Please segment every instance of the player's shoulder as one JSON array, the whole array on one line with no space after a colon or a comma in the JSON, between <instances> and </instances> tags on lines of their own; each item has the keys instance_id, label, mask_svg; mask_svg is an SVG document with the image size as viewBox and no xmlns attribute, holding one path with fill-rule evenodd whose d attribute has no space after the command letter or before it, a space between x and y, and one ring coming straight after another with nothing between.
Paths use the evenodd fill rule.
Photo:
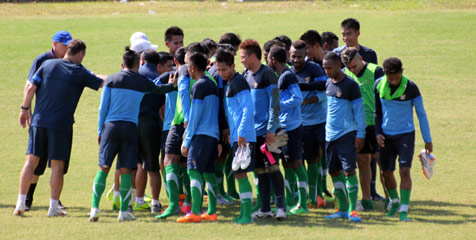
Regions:
<instances>
[{"instance_id":1,"label":"player's shoulder","mask_svg":"<svg viewBox=\"0 0 476 240\"><path fill-rule=\"evenodd\" d=\"M339 47L338 47L332 50L332 52L339 54L346 48L346 45L344 45Z\"/></svg>"},{"instance_id":2,"label":"player's shoulder","mask_svg":"<svg viewBox=\"0 0 476 240\"><path fill-rule=\"evenodd\" d=\"M361 52L372 53L376 53L374 50L368 47L361 45L360 46L360 50Z\"/></svg>"},{"instance_id":3,"label":"player's shoulder","mask_svg":"<svg viewBox=\"0 0 476 240\"><path fill-rule=\"evenodd\" d=\"M178 75L181 76L187 76L187 77L189 76L188 65L182 65L178 71Z\"/></svg>"}]
</instances>

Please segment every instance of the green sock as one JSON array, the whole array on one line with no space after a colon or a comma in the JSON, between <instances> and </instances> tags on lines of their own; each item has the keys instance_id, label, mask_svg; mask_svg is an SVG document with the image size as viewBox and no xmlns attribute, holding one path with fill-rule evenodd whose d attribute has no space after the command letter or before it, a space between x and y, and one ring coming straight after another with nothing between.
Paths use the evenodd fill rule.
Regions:
<instances>
[{"instance_id":1,"label":"green sock","mask_svg":"<svg viewBox=\"0 0 476 240\"><path fill-rule=\"evenodd\" d=\"M226 194L224 186L224 180L223 182L224 172L224 163L216 162L215 163L215 173L217 181L218 186L219 188L219 192L221 196L225 196Z\"/></svg>"},{"instance_id":2,"label":"green sock","mask_svg":"<svg viewBox=\"0 0 476 240\"><path fill-rule=\"evenodd\" d=\"M288 208L290 208L294 207L295 203L294 198L294 191L293 186L297 185L296 184L296 177L294 172L292 168L284 168L285 176L284 182L285 184L285 203Z\"/></svg>"},{"instance_id":3,"label":"green sock","mask_svg":"<svg viewBox=\"0 0 476 240\"><path fill-rule=\"evenodd\" d=\"M224 168L227 185L227 194L232 197L236 199L239 199L239 195L236 189L235 178L231 166L233 159L233 154L229 154L227 159L226 160Z\"/></svg>"},{"instance_id":4,"label":"green sock","mask_svg":"<svg viewBox=\"0 0 476 240\"><path fill-rule=\"evenodd\" d=\"M409 219L407 215L408 213L408 208L410 200L411 190L408 190L400 189L401 200L400 211L400 221L410 220Z\"/></svg>"},{"instance_id":5,"label":"green sock","mask_svg":"<svg viewBox=\"0 0 476 240\"><path fill-rule=\"evenodd\" d=\"M349 208L345 184L345 178L343 173L340 174L340 175L333 177L332 176L332 180L334 185L334 193L337 198L338 198L339 204L339 211L342 212L347 212Z\"/></svg>"},{"instance_id":6,"label":"green sock","mask_svg":"<svg viewBox=\"0 0 476 240\"><path fill-rule=\"evenodd\" d=\"M389 211L387 212L386 216L391 217L393 217L396 213L397 212L400 205L400 201L398 195L397 189L395 188L393 189L387 189L387 193L388 192L391 204L391 207ZM385 208L387 207L385 204Z\"/></svg>"},{"instance_id":7,"label":"green sock","mask_svg":"<svg viewBox=\"0 0 476 240\"><path fill-rule=\"evenodd\" d=\"M318 165L317 178L317 196L323 198L322 179L323 181L322 177L323 173L321 162L322 161L318 161L316 164Z\"/></svg>"},{"instance_id":8,"label":"green sock","mask_svg":"<svg viewBox=\"0 0 476 240\"><path fill-rule=\"evenodd\" d=\"M312 163L314 164L308 164L307 174L308 178L309 186L309 198L311 201L312 205L317 205L317 200L318 192L317 187L318 189L319 168L317 163Z\"/></svg>"},{"instance_id":9,"label":"green sock","mask_svg":"<svg viewBox=\"0 0 476 240\"><path fill-rule=\"evenodd\" d=\"M297 182L299 193L299 205L303 208L307 209L307 200L308 198L307 193L308 177L306 172L304 166L302 166L294 170L296 176L298 181Z\"/></svg>"},{"instance_id":10,"label":"green sock","mask_svg":"<svg viewBox=\"0 0 476 240\"><path fill-rule=\"evenodd\" d=\"M349 203L349 207L348 212L350 213L356 209L356 205L358 196L358 189L359 185L358 184L358 180L356 175L352 175L354 176L349 176L345 177L346 181L346 188L348 193Z\"/></svg>"},{"instance_id":11,"label":"green sock","mask_svg":"<svg viewBox=\"0 0 476 240\"><path fill-rule=\"evenodd\" d=\"M186 166L184 170L184 167L180 164L179 164L178 183L179 184L178 187L179 193L178 191L179 196L180 194L184 194L184 192L183 188L184 184L183 180L185 172L187 171Z\"/></svg>"},{"instance_id":12,"label":"green sock","mask_svg":"<svg viewBox=\"0 0 476 240\"><path fill-rule=\"evenodd\" d=\"M99 205L101 197L105 189L106 185L106 179L108 174L107 173L100 170L99 170L96 175L93 185L92 204L92 208L99 208Z\"/></svg>"},{"instance_id":13,"label":"green sock","mask_svg":"<svg viewBox=\"0 0 476 240\"><path fill-rule=\"evenodd\" d=\"M181 171L182 169L182 179L185 196L184 204L185 203L186 203L190 204L191 202L190 183L190 179L187 171L187 167L182 166Z\"/></svg>"},{"instance_id":14,"label":"green sock","mask_svg":"<svg viewBox=\"0 0 476 240\"><path fill-rule=\"evenodd\" d=\"M203 176L206 182L207 188L208 197L209 201L207 214L211 215L216 213L217 198L218 192L218 187L216 175L211 173L204 173Z\"/></svg>"},{"instance_id":15,"label":"green sock","mask_svg":"<svg viewBox=\"0 0 476 240\"><path fill-rule=\"evenodd\" d=\"M200 212L202 204L202 193L203 179L200 173L196 170L188 170L188 174L190 178L191 190L192 203L192 207L191 209L193 214L198 215L200 214Z\"/></svg>"},{"instance_id":16,"label":"green sock","mask_svg":"<svg viewBox=\"0 0 476 240\"><path fill-rule=\"evenodd\" d=\"M120 210L122 212L127 212L132 193L132 183L131 174L121 174L120 177L121 180L119 189L121 201Z\"/></svg>"},{"instance_id":17,"label":"green sock","mask_svg":"<svg viewBox=\"0 0 476 240\"><path fill-rule=\"evenodd\" d=\"M162 176L163 180L162 178L163 185L165 189L167 198L169 198L169 192L168 190L166 177L167 173L166 169L165 167L164 172Z\"/></svg>"},{"instance_id":18,"label":"green sock","mask_svg":"<svg viewBox=\"0 0 476 240\"><path fill-rule=\"evenodd\" d=\"M252 188L250 183L247 177L238 180L240 195L241 204L243 209L241 218L237 221L238 224L242 224L251 223L252 221L251 215L252 201Z\"/></svg>"},{"instance_id":19,"label":"green sock","mask_svg":"<svg viewBox=\"0 0 476 240\"><path fill-rule=\"evenodd\" d=\"M254 207L253 205L252 212L258 211L261 207L261 199L259 191L259 187L258 185L259 183L258 176L255 171L254 173L253 171L254 175L254 184L256 192L256 203Z\"/></svg>"},{"instance_id":20,"label":"green sock","mask_svg":"<svg viewBox=\"0 0 476 240\"><path fill-rule=\"evenodd\" d=\"M166 182L169 192L169 205L168 209L171 208L170 211L175 210L179 205L178 206L179 194L179 188L178 190L179 184L179 165L177 164L171 164L166 167L166 173L167 171L166 178Z\"/></svg>"}]
</instances>

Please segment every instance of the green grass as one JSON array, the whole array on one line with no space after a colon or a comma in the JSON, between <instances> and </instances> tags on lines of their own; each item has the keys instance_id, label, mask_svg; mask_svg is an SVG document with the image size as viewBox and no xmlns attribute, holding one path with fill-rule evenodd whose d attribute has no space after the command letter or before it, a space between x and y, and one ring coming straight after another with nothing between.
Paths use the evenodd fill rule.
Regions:
<instances>
[{"instance_id":1,"label":"green grass","mask_svg":"<svg viewBox=\"0 0 476 240\"><path fill-rule=\"evenodd\" d=\"M93 238L223 238L296 238L300 239L321 238L403 238L472 239L476 233L476 192L474 182L476 129L474 121L476 114L476 86L473 81L476 64L476 49L473 42L476 37L476 4L472 1L330 1L308 2L260 2L246 3L224 2L162 2L100 3L0 4L0 113L0 158L4 162L0 175L0 212L2 223L0 239L9 239L31 237L43 239L50 238L74 239ZM162 222L153 222L153 216L147 213L138 213L138 221L131 223L116 223L117 214L107 210L102 215L99 224L90 224L87 220L91 198L91 186L97 169L98 147L96 142L97 116L100 94L89 89L85 90L75 115L76 120L70 170L66 177L61 199L70 208L68 218L46 218L49 195L49 169L41 179L35 195L34 209L24 218L13 217L12 212L17 197L19 173L23 165L28 133L17 124L24 83L33 59L50 48L52 34L60 29L67 29L74 37L84 40L88 47L84 65L95 73L110 74L119 71L123 46L128 44L130 34L136 31L144 31L153 43L160 45L159 50L164 50L163 33L168 26L177 25L184 29L186 44L209 37L217 40L223 32L237 32L244 39L253 37L261 43L279 34L285 34L296 40L307 28L340 33L339 23L346 17L356 17L361 23L360 43L376 50L381 64L385 58L396 56L402 59L406 75L417 83L423 96L430 123L437 163L435 176L429 182L423 177L416 156L413 171L413 189L409 215L416 221L406 224L383 217L381 204L376 207L378 211L362 214L363 224L351 224L345 221L325 221L321 218L332 210L312 210L309 214L278 223L272 220L261 220L251 226L235 226L231 221L239 212L237 205L231 208L218 207L220 223L184 225L174 223L175 218ZM421 136L417 128L416 150L423 148ZM103 198L101 207L108 210L110 202ZM165 195L161 193L161 202L166 203ZM155 11L154 15L147 14L149 9ZM111 175L107 186L113 185Z\"/></svg>"}]
</instances>

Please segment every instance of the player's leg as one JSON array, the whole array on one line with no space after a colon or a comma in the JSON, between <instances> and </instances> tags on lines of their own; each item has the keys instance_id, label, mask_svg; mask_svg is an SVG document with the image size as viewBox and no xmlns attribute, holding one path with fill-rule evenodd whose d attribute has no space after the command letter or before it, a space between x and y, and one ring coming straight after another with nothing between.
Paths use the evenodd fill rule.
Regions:
<instances>
[{"instance_id":1,"label":"player's leg","mask_svg":"<svg viewBox=\"0 0 476 240\"><path fill-rule=\"evenodd\" d=\"M178 180L182 182L183 194L179 194L179 203L182 202L181 210L184 214L191 211L191 200L192 202L191 195L190 176L188 175L186 158L182 157L180 161L181 167L181 178Z\"/></svg>"},{"instance_id":2,"label":"player's leg","mask_svg":"<svg viewBox=\"0 0 476 240\"><path fill-rule=\"evenodd\" d=\"M358 195L359 182L355 171L357 159L356 160L357 155L355 145L356 132L354 131L346 134L337 140L337 152L342 165L345 177L345 182L346 188L348 195L349 207L348 212L350 221L359 222L362 220L356 211L356 207Z\"/></svg>"},{"instance_id":3,"label":"player's leg","mask_svg":"<svg viewBox=\"0 0 476 240\"><path fill-rule=\"evenodd\" d=\"M218 155L218 151L217 147L218 141L214 138L207 136L203 136L208 140L202 140L201 142L207 145L214 146L210 150L211 154L207 157L208 154L201 154L205 160L208 159L206 166L203 171L202 175L206 183L209 202L208 200L208 208L207 212L201 215L201 218L206 221L217 221L217 216L216 212L217 200L219 195L218 184L217 179L215 173L215 162Z\"/></svg>"},{"instance_id":4,"label":"player's leg","mask_svg":"<svg viewBox=\"0 0 476 240\"><path fill-rule=\"evenodd\" d=\"M385 216L390 217L394 217L397 211L400 205L399 194L398 196L397 185L396 180L394 175L395 167L395 163L397 155L397 151L395 147L396 145L393 139L389 136L385 136L385 140L384 145L385 145L380 151L380 163L382 171L385 181L386 188L388 193L391 204L391 207Z\"/></svg>"},{"instance_id":5,"label":"player's leg","mask_svg":"<svg viewBox=\"0 0 476 240\"><path fill-rule=\"evenodd\" d=\"M131 197L135 198L135 204L133 204L133 209L136 210L148 210L151 208L150 207L144 200L145 191L147 183L147 172L144 168L144 163L138 163L137 166L137 171L135 177L136 195Z\"/></svg>"},{"instance_id":6,"label":"player's leg","mask_svg":"<svg viewBox=\"0 0 476 240\"><path fill-rule=\"evenodd\" d=\"M33 179L31 183L27 193L25 205L26 207L25 211L29 211L31 208L33 202L33 198L39 178L44 172L46 168L48 160L47 154L46 150L45 152L43 152L38 164L36 168L35 169Z\"/></svg>"},{"instance_id":7,"label":"player's leg","mask_svg":"<svg viewBox=\"0 0 476 240\"><path fill-rule=\"evenodd\" d=\"M307 202L308 198L307 192L308 184L308 177L307 173L303 164L302 155L302 142L303 130L302 126L300 126L293 130L288 132L288 141L287 148L289 156L289 162L296 176L297 180L297 184L299 195L299 201L297 205L290 211L293 214L299 214L308 212Z\"/></svg>"},{"instance_id":8,"label":"player's leg","mask_svg":"<svg viewBox=\"0 0 476 240\"><path fill-rule=\"evenodd\" d=\"M64 163L66 163L62 160L59 160L51 159L51 169L52 171L50 179L51 193L50 200L50 204L48 212L48 216L50 217L57 216L65 216L68 214L58 208L59 197L60 197L63 186L64 179L63 177L64 167Z\"/></svg>"},{"instance_id":9,"label":"player's leg","mask_svg":"<svg viewBox=\"0 0 476 240\"><path fill-rule=\"evenodd\" d=\"M371 200L370 187L372 177L371 176L371 168L370 164L371 160L371 154L367 153L361 153L357 154L357 162L359 171L359 175L360 185L362 193L362 198L361 202L364 210L371 210L373 209L373 205Z\"/></svg>"},{"instance_id":10,"label":"player's leg","mask_svg":"<svg viewBox=\"0 0 476 240\"><path fill-rule=\"evenodd\" d=\"M348 216L348 202L347 193L345 185L345 178L342 170L342 166L338 154L337 149L338 147L337 140L334 141L326 142L325 149L325 154L327 162L329 169L329 173L332 179L334 187L334 193L339 203L338 211L334 213L325 217L326 219L347 218Z\"/></svg>"},{"instance_id":11,"label":"player's leg","mask_svg":"<svg viewBox=\"0 0 476 240\"><path fill-rule=\"evenodd\" d=\"M303 156L307 163L307 171L309 186L309 206L313 208L317 208L318 187L319 171L319 167L318 163L319 157L319 148L318 142L316 137L317 133L317 125L313 125L309 126L303 126L303 136L302 140L303 144Z\"/></svg>"},{"instance_id":12,"label":"player's leg","mask_svg":"<svg viewBox=\"0 0 476 240\"><path fill-rule=\"evenodd\" d=\"M233 173L232 167L231 166L233 159L234 156L232 152L230 152L227 157L225 162L224 171L224 178L226 178L227 190L227 195L235 199L240 199L239 193L237 192L236 187L235 176Z\"/></svg>"},{"instance_id":13,"label":"player's leg","mask_svg":"<svg viewBox=\"0 0 476 240\"><path fill-rule=\"evenodd\" d=\"M412 160L414 152L415 132L410 132L412 133L402 134L399 139L398 150L399 159L400 177L401 178L400 189L401 202L400 209L400 221L412 221L408 216L408 209L409 205L412 186L411 173L411 168Z\"/></svg>"},{"instance_id":14,"label":"player's leg","mask_svg":"<svg viewBox=\"0 0 476 240\"><path fill-rule=\"evenodd\" d=\"M246 170L240 169L234 172L235 176L238 181L239 188L240 204L241 202L240 209L241 209L239 217L234 220L238 224L246 224L253 223L252 216L252 188L249 180L247 174L249 172L254 171L255 165L255 158L257 149L255 148L257 147L256 143L249 142L251 160L250 164ZM239 146L235 142L232 147L233 156L234 155Z\"/></svg>"}]
</instances>

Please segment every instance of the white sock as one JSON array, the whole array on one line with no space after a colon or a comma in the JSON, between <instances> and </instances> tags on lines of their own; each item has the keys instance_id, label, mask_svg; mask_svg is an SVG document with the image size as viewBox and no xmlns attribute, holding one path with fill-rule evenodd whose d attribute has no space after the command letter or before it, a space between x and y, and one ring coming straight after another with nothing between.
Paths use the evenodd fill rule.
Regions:
<instances>
[{"instance_id":1,"label":"white sock","mask_svg":"<svg viewBox=\"0 0 476 240\"><path fill-rule=\"evenodd\" d=\"M56 209L58 208L58 204L59 200L50 199L50 208Z\"/></svg>"},{"instance_id":2,"label":"white sock","mask_svg":"<svg viewBox=\"0 0 476 240\"><path fill-rule=\"evenodd\" d=\"M160 204L159 200L157 199L152 199L151 205L154 206L155 205L159 206Z\"/></svg>"},{"instance_id":3,"label":"white sock","mask_svg":"<svg viewBox=\"0 0 476 240\"><path fill-rule=\"evenodd\" d=\"M26 195L20 194L18 195L17 206L22 205L24 205L26 200Z\"/></svg>"},{"instance_id":4,"label":"white sock","mask_svg":"<svg viewBox=\"0 0 476 240\"><path fill-rule=\"evenodd\" d=\"M115 197L119 197L120 196L120 192L115 190L114 191L114 195Z\"/></svg>"},{"instance_id":5,"label":"white sock","mask_svg":"<svg viewBox=\"0 0 476 240\"><path fill-rule=\"evenodd\" d=\"M136 197L136 201L137 205L140 205L144 203L144 197Z\"/></svg>"}]
</instances>

